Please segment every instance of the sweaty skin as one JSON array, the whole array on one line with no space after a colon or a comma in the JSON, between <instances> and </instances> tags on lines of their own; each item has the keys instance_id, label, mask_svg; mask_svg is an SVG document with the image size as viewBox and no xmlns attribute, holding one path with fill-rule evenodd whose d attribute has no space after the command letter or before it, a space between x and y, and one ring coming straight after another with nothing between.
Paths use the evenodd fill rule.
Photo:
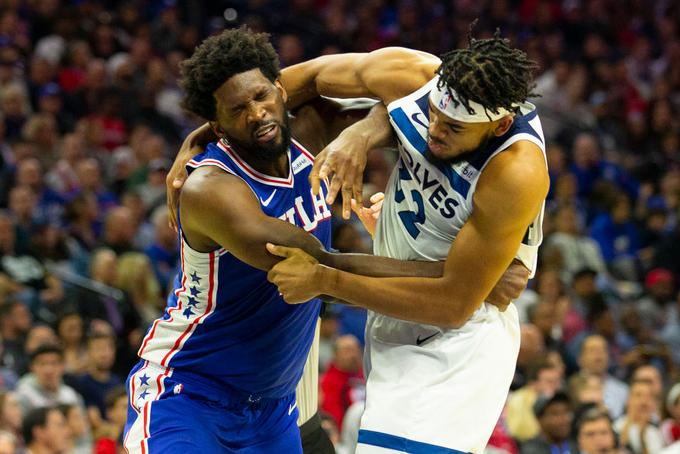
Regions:
<instances>
[{"instance_id":1,"label":"sweaty skin","mask_svg":"<svg viewBox=\"0 0 680 454\"><path fill-rule=\"evenodd\" d=\"M208 168L199 168L189 178L181 194L184 232L191 245L200 250L212 249L218 244L232 252L238 259L264 270L269 270L280 259L266 252L264 245L268 242L287 245L305 250L321 262L335 268L372 276L442 276L442 264L430 262L409 262L380 257L351 254L330 254L323 249L316 239L302 230L280 220L268 217L261 211L259 203L250 190L242 181L223 172ZM291 120L293 136L315 153L342 128L341 122L330 120L314 101L298 108L296 117ZM379 105L372 110L370 115L344 131L342 135L359 137L363 139L357 147L364 153L372 147L381 146L392 135L384 108ZM521 265L515 264L510 267L507 275L489 296L489 300L497 304L502 309L523 290L528 279L528 271ZM267 109L274 109L272 102L255 102L255 93L248 94L246 89L246 101L253 113L247 113L259 119L274 115ZM204 128L184 144L172 170L182 169L184 165L196 151L194 139L207 133ZM285 168L285 163L278 162L260 170L275 175ZM281 98L285 98L285 91L280 84L269 82L276 90ZM169 177L171 194L174 179L182 172L176 172ZM326 128L325 124L331 124L332 128Z\"/></svg>"},{"instance_id":2,"label":"sweaty skin","mask_svg":"<svg viewBox=\"0 0 680 454\"><path fill-rule=\"evenodd\" d=\"M320 294L326 294L392 317L423 323L449 327L460 327L484 301L515 255L526 230L539 212L549 187L547 169L541 149L530 141L517 141L489 162L480 177L473 200L473 211L449 251L442 276L429 278L398 277L394 278L376 278L343 271L326 265L298 249L272 245L267 248L273 254L287 259L270 269L269 280L276 284L288 303L300 303ZM439 60L425 53L397 48L386 48L366 54L346 54L326 56L291 67L282 78L291 99L301 102L317 95L340 97L367 96L381 99L385 104L414 92L434 77ZM472 137L476 136L478 144L485 134L503 135L513 123L511 115L489 123L459 123L431 111L433 118L429 125L430 139L437 138L440 158L454 158L464 152Z\"/></svg>"}]
</instances>

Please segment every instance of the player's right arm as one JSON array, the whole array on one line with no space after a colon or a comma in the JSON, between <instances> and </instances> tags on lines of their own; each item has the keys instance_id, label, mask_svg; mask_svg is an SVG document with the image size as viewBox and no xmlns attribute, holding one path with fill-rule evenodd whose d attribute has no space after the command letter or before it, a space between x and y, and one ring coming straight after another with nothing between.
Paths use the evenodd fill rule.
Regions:
<instances>
[{"instance_id":1,"label":"player's right arm","mask_svg":"<svg viewBox=\"0 0 680 454\"><path fill-rule=\"evenodd\" d=\"M389 258L362 254L332 254L326 251L316 237L289 223L266 215L262 210L256 196L243 180L213 167L205 167L194 170L182 189L180 206L183 232L190 246L199 251L209 251L221 246L243 262L262 270L269 270L282 259L266 252L266 243L273 243L301 249L323 264L343 271L375 277L441 277L444 269L444 262L402 261ZM510 267L495 287L488 300L502 308L518 296L526 286L529 272L522 265L518 264Z\"/></svg>"},{"instance_id":2,"label":"player's right arm","mask_svg":"<svg viewBox=\"0 0 680 454\"><path fill-rule=\"evenodd\" d=\"M425 52L399 47L389 47L366 53L349 53L323 56L285 68L281 74L281 81L288 95L288 104L291 108L306 102L320 95L329 97L348 98L369 97L379 99L386 105L415 91L432 79L441 62L437 57Z\"/></svg>"},{"instance_id":3,"label":"player's right arm","mask_svg":"<svg viewBox=\"0 0 680 454\"><path fill-rule=\"evenodd\" d=\"M356 254L352 258L344 256L341 264L333 262L336 255L327 252L316 237L289 223L269 216L264 213L256 196L243 180L214 167L203 167L195 170L186 181L180 196L180 212L183 232L190 246L199 251L209 251L222 247L242 261L260 270L268 270L282 259L266 251L266 243L282 244L302 249L320 262L349 271L362 270L372 276L442 276L443 262L429 262L403 261L382 257Z\"/></svg>"}]
</instances>

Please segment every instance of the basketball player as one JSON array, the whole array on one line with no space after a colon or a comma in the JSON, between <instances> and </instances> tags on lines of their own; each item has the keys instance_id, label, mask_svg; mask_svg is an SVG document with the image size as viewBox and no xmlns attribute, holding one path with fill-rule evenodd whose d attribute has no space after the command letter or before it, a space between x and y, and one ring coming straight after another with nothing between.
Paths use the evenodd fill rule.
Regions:
<instances>
[{"instance_id":1,"label":"basketball player","mask_svg":"<svg viewBox=\"0 0 680 454\"><path fill-rule=\"evenodd\" d=\"M366 329L367 399L359 433L357 453L410 452L482 452L503 407L514 372L520 342L517 312L512 304L504 313L484 302L494 284L516 255L533 271L536 263L536 248L540 244L543 205L549 184L542 131L534 106L526 102L531 90L533 62L497 35L492 39L470 40L468 48L448 52L440 60L426 53L391 47L369 53L325 56L290 68L282 80L290 96L377 97L386 104L401 156L388 184L375 236L375 254L407 260L446 260L442 278L375 278L331 268L298 249L268 245L268 251L288 259L273 267L268 276L289 303L301 303L323 293L370 310ZM344 189L354 182L345 180Z\"/></svg>"},{"instance_id":2,"label":"basketball player","mask_svg":"<svg viewBox=\"0 0 680 454\"><path fill-rule=\"evenodd\" d=\"M326 185L314 196L308 179L314 158L303 144L318 152L334 134L328 126L333 107L322 103L311 111L299 110L300 119L290 119L284 105L286 93L279 81L278 59L266 36L238 28L207 39L183 66L184 107L210 121L219 140L186 164L190 173L181 195L178 221L182 263L174 294L164 315L152 324L138 352L141 359L128 378L129 405L124 444L129 452L156 453L300 453L301 449L295 393L313 339L319 312L319 301L315 299L304 305L286 305L265 274L279 259L266 252L265 243L274 242L302 248L324 263L349 271L380 276L441 276L441 263L403 262L387 258L332 255L326 252L330 234L330 213L324 199ZM359 134L367 135L384 116L384 108L380 106L352 128ZM369 146L381 144L389 135L373 134Z\"/></svg>"}]
</instances>

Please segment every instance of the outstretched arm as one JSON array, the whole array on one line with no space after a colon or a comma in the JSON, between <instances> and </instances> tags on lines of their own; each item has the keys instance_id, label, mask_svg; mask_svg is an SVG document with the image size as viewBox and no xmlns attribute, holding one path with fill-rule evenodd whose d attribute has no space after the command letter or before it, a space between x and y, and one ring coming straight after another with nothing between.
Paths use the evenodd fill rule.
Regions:
<instances>
[{"instance_id":1,"label":"outstretched arm","mask_svg":"<svg viewBox=\"0 0 680 454\"><path fill-rule=\"evenodd\" d=\"M343 200L343 208L349 218L351 197L361 201L361 194L363 173L366 163L366 155L370 149L390 145L392 138L392 130L385 107L377 102L372 108L353 109L337 105L331 100L317 100L299 108L299 116L305 118L295 124L305 124L301 131L296 131L295 137L309 147L311 152L318 153L310 179L316 196L321 179L329 178L331 182L328 203L332 203L340 189L347 195ZM186 166L187 162L196 155L203 152L208 143L217 139L208 123L189 133L185 139L166 178L167 203L171 227L176 230L177 208L181 189L187 177Z\"/></svg>"},{"instance_id":2,"label":"outstretched arm","mask_svg":"<svg viewBox=\"0 0 680 454\"><path fill-rule=\"evenodd\" d=\"M438 278L377 278L353 274L316 263L297 251L269 246L270 251L290 258L271 269L268 276L279 288L287 302L304 301L317 294L325 294L397 318L448 327L460 327L487 298L495 284L512 261L527 228L536 216L547 193L549 182L541 151L534 144L522 143L496 156L487 167L480 178L475 195L473 213L459 233L448 254L443 276ZM305 280L301 281L298 275L305 275Z\"/></svg>"},{"instance_id":3,"label":"outstretched arm","mask_svg":"<svg viewBox=\"0 0 680 454\"><path fill-rule=\"evenodd\" d=\"M373 276L442 276L443 263L431 262L402 261L369 255L357 255L344 256L328 253L314 236L287 222L268 216L261 210L259 202L252 191L240 178L210 167L196 169L186 183L181 195L181 213L184 233L189 243L195 250L209 251L221 246L240 260L262 270L268 270L282 259L268 253L265 247L267 243L282 244L305 251L321 263L341 269L355 271L359 269Z\"/></svg>"},{"instance_id":4,"label":"outstretched arm","mask_svg":"<svg viewBox=\"0 0 680 454\"><path fill-rule=\"evenodd\" d=\"M282 71L281 81L288 94L288 105L294 107L320 95L325 96L343 98L370 97L379 99L386 105L417 90L433 78L436 70L441 62L436 56L420 51L397 47L388 47L368 53L351 53L322 56L287 68Z\"/></svg>"}]
</instances>

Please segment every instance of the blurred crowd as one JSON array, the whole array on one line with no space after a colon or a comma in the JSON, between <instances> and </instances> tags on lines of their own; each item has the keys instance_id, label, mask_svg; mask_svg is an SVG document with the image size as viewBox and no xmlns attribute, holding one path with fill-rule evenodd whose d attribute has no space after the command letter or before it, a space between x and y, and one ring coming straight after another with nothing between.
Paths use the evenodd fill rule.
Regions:
<instances>
[{"instance_id":1,"label":"blurred crowd","mask_svg":"<svg viewBox=\"0 0 680 454\"><path fill-rule=\"evenodd\" d=\"M0 0L0 453L119 453L126 408L124 381L149 322L162 313L166 294L178 267L178 249L165 206L165 177L183 136L200 123L180 109L179 64L204 37L228 27L247 24L254 30L270 32L284 67L321 54L371 50L390 45L407 46L438 54L467 44L469 24L477 18L476 37L489 36L497 28L539 63L534 99L543 122L551 180L538 273L517 303L522 319L522 346L510 397L487 450L508 453L625 452L645 454L680 451L680 385L676 384L680 355L680 123L680 2L673 0L263 0L205 1L131 0ZM322 320L320 399L323 422L339 452L352 453L364 398L364 378L361 365L364 311L330 303ZM372 244L357 222L336 219L333 226L333 246L343 252L370 252ZM371 152L364 183L367 195L384 189L396 155L394 149Z\"/></svg>"}]
</instances>

